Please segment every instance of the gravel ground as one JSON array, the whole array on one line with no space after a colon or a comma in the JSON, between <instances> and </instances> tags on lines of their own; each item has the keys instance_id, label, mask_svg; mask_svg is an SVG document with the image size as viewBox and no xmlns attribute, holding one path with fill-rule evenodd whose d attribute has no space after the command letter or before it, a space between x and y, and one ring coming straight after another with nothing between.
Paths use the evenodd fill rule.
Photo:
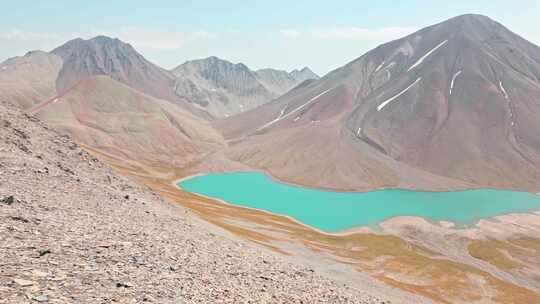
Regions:
<instances>
[{"instance_id":1,"label":"gravel ground","mask_svg":"<svg viewBox=\"0 0 540 304\"><path fill-rule=\"evenodd\" d=\"M80 148L68 137L51 130L44 124L5 104L0 104L0 303L250 303L385 303L381 299L322 277L310 268L289 262L283 257L252 244L231 237L193 216L181 207L164 201L150 190L114 173L111 169Z\"/></svg>"}]
</instances>

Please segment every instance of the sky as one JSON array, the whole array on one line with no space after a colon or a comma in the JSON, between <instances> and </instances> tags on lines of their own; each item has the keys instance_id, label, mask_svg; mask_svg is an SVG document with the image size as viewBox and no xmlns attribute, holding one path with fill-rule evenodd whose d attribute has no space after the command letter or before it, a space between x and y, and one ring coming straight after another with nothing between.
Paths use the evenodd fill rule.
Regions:
<instances>
[{"instance_id":1,"label":"sky","mask_svg":"<svg viewBox=\"0 0 540 304\"><path fill-rule=\"evenodd\" d=\"M90 38L100 34L115 37L131 44L148 59L164 68L171 69L187 60L216 56L234 62L241 62L253 69L268 67L289 70L306 66L322 75L347 63L380 44L409 34L419 29L465 13L477 13L489 16L534 43L540 45L539 0L454 0L450 1L426 0L332 0L250 0L213 0L155 0L151 1L127 0L95 0L91 1L73 0L0 0L3 14L0 20L0 62L10 57L24 55L27 51L39 49L49 51L69 40L77 37Z\"/></svg>"}]
</instances>

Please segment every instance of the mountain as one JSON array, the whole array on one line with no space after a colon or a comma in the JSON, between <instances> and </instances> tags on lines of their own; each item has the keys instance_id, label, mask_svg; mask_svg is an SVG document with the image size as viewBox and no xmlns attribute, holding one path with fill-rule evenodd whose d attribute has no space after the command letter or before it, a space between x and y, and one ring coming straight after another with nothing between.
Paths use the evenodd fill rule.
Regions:
<instances>
[{"instance_id":1,"label":"mountain","mask_svg":"<svg viewBox=\"0 0 540 304\"><path fill-rule=\"evenodd\" d=\"M30 111L55 128L69 134L78 142L90 148L127 161L131 160L148 164L159 165L163 163L174 164L180 167L222 144L224 138L205 121L170 102L158 99L140 92L107 76L94 76L81 81L67 92L51 101L34 108Z\"/></svg>"},{"instance_id":2,"label":"mountain","mask_svg":"<svg viewBox=\"0 0 540 304\"><path fill-rule=\"evenodd\" d=\"M9 102L23 108L28 108L44 100L52 98L56 95L56 78L62 66L62 59L56 55L41 51L32 51L23 56L11 58L1 63L0 64L0 101Z\"/></svg>"},{"instance_id":3,"label":"mountain","mask_svg":"<svg viewBox=\"0 0 540 304\"><path fill-rule=\"evenodd\" d=\"M408 36L380 46L318 80L304 85L259 108L232 118L214 122L217 128L224 130L226 137L235 143L227 152L229 157L254 167L263 168L279 178L301 184L337 189L360 190L382 187L399 187L432 189L470 187L496 187L538 191L540 175L540 137L536 131L540 128L540 48L520 37L488 17L477 15L463 15L421 30Z\"/></svg>"},{"instance_id":4,"label":"mountain","mask_svg":"<svg viewBox=\"0 0 540 304\"><path fill-rule=\"evenodd\" d=\"M257 107L281 95L310 77L318 77L308 69L290 74L284 71L269 69L254 71L250 70L247 66L241 63L236 64L214 57L189 61L175 68L172 72L176 77L174 89L178 97L186 101L191 102L204 109L216 117L224 117L237 114Z\"/></svg>"},{"instance_id":5,"label":"mountain","mask_svg":"<svg viewBox=\"0 0 540 304\"><path fill-rule=\"evenodd\" d=\"M171 163L181 166L223 145L223 137L209 125L206 119L209 114L177 99L173 91L174 76L146 60L129 45L119 40L101 36L89 40L75 39L49 52L33 51L21 57L11 58L0 64L0 100L13 104L42 119L54 127L73 136L77 141L89 148L126 161L133 160L150 164Z\"/></svg>"},{"instance_id":6,"label":"mountain","mask_svg":"<svg viewBox=\"0 0 540 304\"><path fill-rule=\"evenodd\" d=\"M106 75L139 91L158 98L168 100L176 100L175 94L172 89L173 75L169 72L155 65L147 60L130 45L119 40L103 36L98 36L88 40L74 39L55 49L51 53L61 57L63 61L62 68L56 81L57 90L60 94L68 90L79 82L91 76Z\"/></svg>"},{"instance_id":7,"label":"mountain","mask_svg":"<svg viewBox=\"0 0 540 304\"><path fill-rule=\"evenodd\" d=\"M117 39L104 36L98 36L87 40L79 38L71 40L49 52L37 51L30 52L24 56L9 59L0 64L0 97L24 108L29 108L41 102L48 101L64 94L81 82L94 76L107 76L138 91L159 99L167 100L204 119L236 114L263 104L279 96L307 79L319 77L307 68L290 72L267 69L255 72L242 64L234 64L216 57L186 62L172 71L165 70L148 61L129 44Z\"/></svg>"},{"instance_id":8,"label":"mountain","mask_svg":"<svg viewBox=\"0 0 540 304\"><path fill-rule=\"evenodd\" d=\"M201 69L201 64L184 64L185 73L178 70L173 74L149 62L130 45L119 40L103 36L98 36L89 40L77 39L71 40L50 52L34 51L22 56L9 59L0 64L0 99L18 106L39 117L56 128L70 134L80 143L91 149L97 150L110 156L154 165L164 163L180 166L200 158L211 151L222 148L224 144L222 136L208 124L207 120L213 118L206 110L217 108L221 105L220 95L209 95L207 107L195 107L192 100L201 100L196 92L208 92L220 90L225 99L231 98L238 108L237 96L245 95L252 103L246 104L246 108L264 103L280 93L268 90L259 81L254 73L242 64L234 65L221 60L206 60L203 71L215 73L202 75L207 78L195 79ZM182 88L192 88L181 100L175 92L175 84L177 92ZM195 72L190 72L193 65Z\"/></svg>"},{"instance_id":9,"label":"mountain","mask_svg":"<svg viewBox=\"0 0 540 304\"><path fill-rule=\"evenodd\" d=\"M301 83L302 82L306 80L315 79L319 79L320 77L310 69L307 67L302 68L304 69L298 70L294 70L289 73L290 77L291 77Z\"/></svg>"},{"instance_id":10,"label":"mountain","mask_svg":"<svg viewBox=\"0 0 540 304\"><path fill-rule=\"evenodd\" d=\"M289 73L285 71L272 69L262 69L255 71L256 78L269 90L278 94L281 95L285 93L294 87L307 80L314 79L320 78L308 68L306 67L301 70L294 70Z\"/></svg>"},{"instance_id":11,"label":"mountain","mask_svg":"<svg viewBox=\"0 0 540 304\"><path fill-rule=\"evenodd\" d=\"M137 155L170 157L165 151L168 141L173 143L172 154L179 152L175 161L181 163L182 155L203 157L212 151L223 150L218 159L208 159L208 163L218 164L224 159L265 170L282 179L301 184L333 189L364 190L380 187L398 187L430 189L454 189L466 187L486 187L539 190L540 166L540 139L536 134L540 121L540 49L489 18L478 15L463 15L421 30L406 37L382 45L320 79L308 79L315 76L308 68L290 73L268 69L253 71L242 64L235 64L213 57L188 62L169 72L149 63L129 45L115 39L100 36L89 40L75 39L49 53L31 52L24 56L10 59L0 64L0 98L19 105L68 131L83 142L133 157ZM111 117L122 120L119 129L101 131L100 120L86 116L107 117L99 108L116 111ZM155 136L160 143L150 140L163 127L174 138ZM148 124L146 109L152 103L152 116L158 124ZM180 118L167 122L159 112L174 113ZM109 93L113 98L90 93L89 86ZM228 115L233 117L218 119L209 126L207 120ZM89 104L87 109L79 109L80 103ZM215 130L223 132L226 143ZM180 151L184 145L191 153ZM186 126L175 122L186 120ZM184 128L197 131L183 132Z\"/></svg>"}]
</instances>

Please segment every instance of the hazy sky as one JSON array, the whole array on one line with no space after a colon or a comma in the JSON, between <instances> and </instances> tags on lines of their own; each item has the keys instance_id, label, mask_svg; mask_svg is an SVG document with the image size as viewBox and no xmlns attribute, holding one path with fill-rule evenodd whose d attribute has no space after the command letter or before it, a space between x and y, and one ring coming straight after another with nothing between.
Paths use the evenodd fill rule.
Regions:
<instances>
[{"instance_id":1,"label":"hazy sky","mask_svg":"<svg viewBox=\"0 0 540 304\"><path fill-rule=\"evenodd\" d=\"M144 1L128 0L94 0L90 1L68 0L0 0L3 15L0 19L0 61L12 56L22 55L29 50L40 49L48 51L70 39L77 37L89 38L101 34L119 38L130 43L147 58L165 68L172 68L187 60L214 55L235 62L242 62L253 68L273 67L288 70L308 66L318 73L323 74L348 62L381 43L403 36L421 28L464 13L480 13L495 19L532 42L540 45L540 0L454 0L450 1L422 0L343 0L264 0L231 0L223 1L197 0Z\"/></svg>"}]
</instances>

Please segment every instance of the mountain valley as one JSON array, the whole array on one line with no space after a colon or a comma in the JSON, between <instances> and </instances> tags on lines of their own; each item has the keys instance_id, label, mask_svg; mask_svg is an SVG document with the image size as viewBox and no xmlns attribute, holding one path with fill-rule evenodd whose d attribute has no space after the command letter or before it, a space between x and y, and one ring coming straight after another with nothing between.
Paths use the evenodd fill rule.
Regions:
<instances>
[{"instance_id":1,"label":"mountain valley","mask_svg":"<svg viewBox=\"0 0 540 304\"><path fill-rule=\"evenodd\" d=\"M264 173L268 180L296 188L313 188L339 196L352 192L372 192L390 189L437 192L488 189L540 193L540 48L487 16L466 13L379 46L321 77L307 67L290 71L269 68L255 69L214 56L187 61L169 70L150 62L130 44L107 36L71 40L49 51L34 51L0 62L0 237L2 268L0 272L0 297L7 303L45 302L53 303L138 302L177 303L179 299L195 303L540 303L540 211L505 214L461 225L414 216L405 212L376 223L343 231L323 231L290 216L189 192L180 186L183 181L202 175L244 172ZM237 187L263 195L247 183Z\"/></svg>"}]
</instances>

